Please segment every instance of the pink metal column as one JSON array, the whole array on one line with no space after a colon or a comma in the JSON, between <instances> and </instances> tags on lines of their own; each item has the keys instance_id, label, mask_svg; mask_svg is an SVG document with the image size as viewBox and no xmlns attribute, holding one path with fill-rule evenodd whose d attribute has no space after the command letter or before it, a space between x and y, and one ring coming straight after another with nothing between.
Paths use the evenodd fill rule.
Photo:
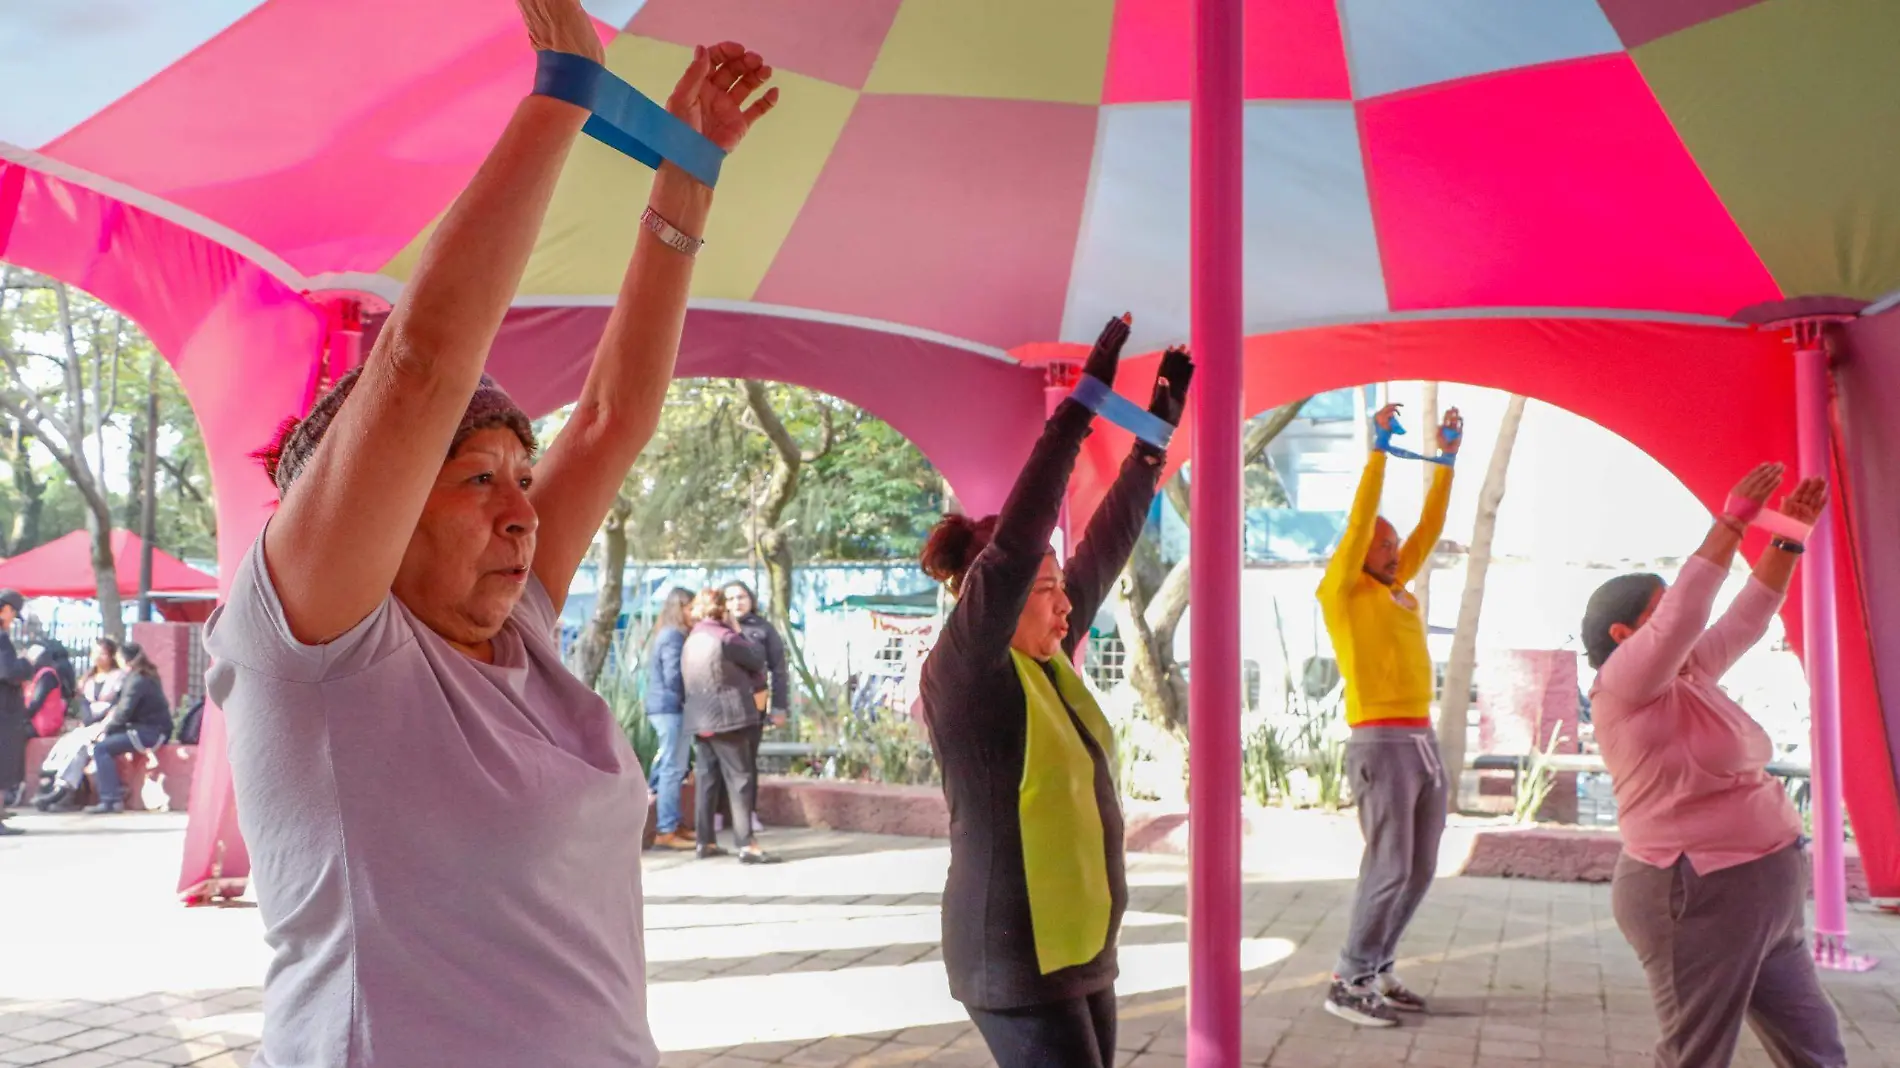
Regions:
<instances>
[{"instance_id":1,"label":"pink metal column","mask_svg":"<svg viewBox=\"0 0 1900 1068\"><path fill-rule=\"evenodd\" d=\"M1816 910L1814 956L1819 966L1861 972L1873 967L1873 958L1854 955L1847 948L1847 923L1838 665L1834 509L1827 510L1813 529L1801 567L1805 664L1810 684L1813 891ZM1799 474L1830 477L1831 377L1823 323L1808 321L1794 324Z\"/></svg>"},{"instance_id":2,"label":"pink metal column","mask_svg":"<svg viewBox=\"0 0 1900 1068\"><path fill-rule=\"evenodd\" d=\"M1044 366L1045 417L1051 417L1073 390L1080 376L1080 364L1064 362L1052 362ZM1069 491L1065 488L1056 529L1056 554L1059 562L1066 562L1073 549L1071 542L1071 523ZM1082 664L1088 643L1078 643L1075 656L1076 665Z\"/></svg>"},{"instance_id":3,"label":"pink metal column","mask_svg":"<svg viewBox=\"0 0 1900 1068\"><path fill-rule=\"evenodd\" d=\"M1241 894L1240 647L1242 360L1242 247L1243 173L1242 8L1241 0L1194 0L1193 19L1196 58L1191 110L1191 341L1197 364L1193 437L1191 570L1189 975L1187 1061L1190 1068L1233 1068L1240 1063L1241 1032L1240 949Z\"/></svg>"}]
</instances>

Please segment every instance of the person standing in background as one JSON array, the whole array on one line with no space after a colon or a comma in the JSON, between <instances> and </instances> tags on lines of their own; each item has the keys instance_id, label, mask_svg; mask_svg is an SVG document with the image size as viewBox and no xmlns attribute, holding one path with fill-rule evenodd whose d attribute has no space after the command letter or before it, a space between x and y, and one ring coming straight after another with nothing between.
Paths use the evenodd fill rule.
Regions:
<instances>
[{"instance_id":1,"label":"person standing in background","mask_svg":"<svg viewBox=\"0 0 1900 1068\"><path fill-rule=\"evenodd\" d=\"M683 726L685 695L681 658L691 625L691 607L694 595L691 590L675 587L668 593L654 631L649 654L649 671L645 702L646 714L658 737L650 778L657 810L655 847L680 850L692 849L696 841L693 831L681 826L680 800L689 752L688 738Z\"/></svg>"},{"instance_id":2,"label":"person standing in background","mask_svg":"<svg viewBox=\"0 0 1900 1068\"><path fill-rule=\"evenodd\" d=\"M732 623L750 640L764 650L766 656L769 688L757 694L758 708L771 726L781 725L788 720L790 687L785 641L777 629L760 611L756 596L748 584L735 581L723 588ZM763 737L763 727L754 737L753 767L758 767L758 749ZM764 827L755 808L751 817L754 832L762 831Z\"/></svg>"},{"instance_id":3,"label":"person standing in background","mask_svg":"<svg viewBox=\"0 0 1900 1068\"><path fill-rule=\"evenodd\" d=\"M23 685L31 679L34 668L16 653L10 633L24 609L25 599L17 590L0 590L0 814L4 814L5 805L18 804L25 772L25 752L29 723L26 713ZM0 816L0 834L18 834L20 830L4 827L4 816Z\"/></svg>"},{"instance_id":4,"label":"person standing in background","mask_svg":"<svg viewBox=\"0 0 1900 1068\"><path fill-rule=\"evenodd\" d=\"M1426 1001L1403 985L1394 972L1395 949L1435 875L1439 844L1446 822L1450 774L1443 768L1430 714L1437 682L1418 601L1407 588L1440 539L1450 498L1454 461L1463 434L1458 409L1448 409L1437 432L1438 463L1416 529L1402 544L1394 525L1378 514L1388 456L1402 453L1389 440L1400 432L1396 403L1375 414L1375 441L1338 545L1316 593L1345 684L1346 720L1351 730L1345 762L1365 845L1348 935L1324 1007L1334 1015L1360 1026L1393 1027L1400 1012L1424 1012Z\"/></svg>"}]
</instances>

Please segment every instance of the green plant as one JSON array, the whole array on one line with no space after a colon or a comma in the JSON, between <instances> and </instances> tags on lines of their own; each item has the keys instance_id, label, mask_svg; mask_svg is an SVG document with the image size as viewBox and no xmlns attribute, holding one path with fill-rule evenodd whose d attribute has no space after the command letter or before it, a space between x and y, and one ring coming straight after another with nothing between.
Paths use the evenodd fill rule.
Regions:
<instances>
[{"instance_id":1,"label":"green plant","mask_svg":"<svg viewBox=\"0 0 1900 1068\"><path fill-rule=\"evenodd\" d=\"M1309 751L1305 765L1317 784L1319 807L1327 811L1337 811L1346 802L1345 741L1323 736Z\"/></svg>"},{"instance_id":2,"label":"green plant","mask_svg":"<svg viewBox=\"0 0 1900 1068\"><path fill-rule=\"evenodd\" d=\"M1296 766L1296 760L1286 743L1285 732L1272 724L1263 722L1244 739L1242 756L1243 786L1246 793L1256 804L1264 806L1289 800L1292 794L1291 774Z\"/></svg>"},{"instance_id":3,"label":"green plant","mask_svg":"<svg viewBox=\"0 0 1900 1068\"><path fill-rule=\"evenodd\" d=\"M1522 773L1517 777L1513 821L1520 824L1531 822L1550 794L1556 779L1556 772L1550 763L1560 739L1561 724L1554 724L1548 742L1541 750L1533 751Z\"/></svg>"},{"instance_id":4,"label":"green plant","mask_svg":"<svg viewBox=\"0 0 1900 1068\"><path fill-rule=\"evenodd\" d=\"M920 728L908 715L883 708L871 714L854 713L842 704L842 689L827 684L825 689L833 691L840 704L828 711L819 706L810 707L797 721L797 739L814 748L812 755L794 760L791 773L820 778L854 781L873 781L894 784L929 784L941 781L933 753Z\"/></svg>"},{"instance_id":5,"label":"green plant","mask_svg":"<svg viewBox=\"0 0 1900 1068\"><path fill-rule=\"evenodd\" d=\"M650 775L652 764L658 748L658 735L645 714L643 697L635 680L622 671L604 672L597 687L640 761L643 773Z\"/></svg>"}]
</instances>

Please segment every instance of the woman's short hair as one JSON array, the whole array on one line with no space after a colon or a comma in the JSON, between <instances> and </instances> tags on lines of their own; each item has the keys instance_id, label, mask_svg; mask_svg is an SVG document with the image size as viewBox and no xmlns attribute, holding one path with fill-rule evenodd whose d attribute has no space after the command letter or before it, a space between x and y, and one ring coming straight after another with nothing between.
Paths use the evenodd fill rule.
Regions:
<instances>
[{"instance_id":1,"label":"woman's short hair","mask_svg":"<svg viewBox=\"0 0 1900 1068\"><path fill-rule=\"evenodd\" d=\"M996 514L974 520L966 515L953 513L944 515L931 532L920 555L920 565L927 575L946 585L953 594L960 593L963 580L971 566L993 538L997 521Z\"/></svg>"},{"instance_id":2,"label":"woman's short hair","mask_svg":"<svg viewBox=\"0 0 1900 1068\"><path fill-rule=\"evenodd\" d=\"M727 606L723 587L705 587L694 597L691 608L691 617L694 623L710 620L725 621L727 614Z\"/></svg>"},{"instance_id":3,"label":"woman's short hair","mask_svg":"<svg viewBox=\"0 0 1900 1068\"><path fill-rule=\"evenodd\" d=\"M1666 585L1661 577L1652 573L1636 573L1616 577L1603 584L1592 595L1587 604L1582 624L1581 635L1589 665L1594 669L1600 669L1619 644L1609 631L1616 624L1634 627L1648 608L1657 590Z\"/></svg>"}]
</instances>

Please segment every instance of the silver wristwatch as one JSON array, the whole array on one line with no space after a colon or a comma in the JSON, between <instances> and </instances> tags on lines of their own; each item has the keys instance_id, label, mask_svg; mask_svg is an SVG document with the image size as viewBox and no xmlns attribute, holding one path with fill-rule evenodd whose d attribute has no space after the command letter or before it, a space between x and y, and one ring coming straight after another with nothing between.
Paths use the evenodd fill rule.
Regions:
<instances>
[{"instance_id":1,"label":"silver wristwatch","mask_svg":"<svg viewBox=\"0 0 1900 1068\"><path fill-rule=\"evenodd\" d=\"M705 243L703 239L690 236L680 230L657 213L652 207L648 205L641 217L641 224L658 237L663 243L689 257L693 257Z\"/></svg>"}]
</instances>

